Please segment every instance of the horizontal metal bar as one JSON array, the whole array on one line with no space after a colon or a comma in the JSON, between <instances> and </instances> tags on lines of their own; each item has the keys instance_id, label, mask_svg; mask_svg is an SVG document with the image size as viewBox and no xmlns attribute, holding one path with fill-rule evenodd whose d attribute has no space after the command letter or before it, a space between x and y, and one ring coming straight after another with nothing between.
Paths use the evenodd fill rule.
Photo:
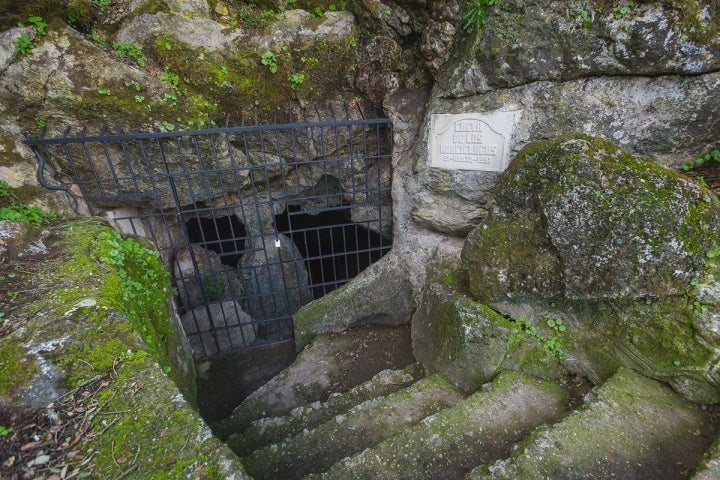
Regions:
<instances>
[{"instance_id":1,"label":"horizontal metal bar","mask_svg":"<svg viewBox=\"0 0 720 480\"><path fill-rule=\"evenodd\" d=\"M317 122L308 122L285 124L274 124L210 128L194 130L183 130L164 132L147 132L125 133L106 135L70 137L40 138L25 138L24 143L30 146L74 144L96 142L116 142L149 139L173 138L193 136L203 136L217 134L245 133L263 131L342 127L349 126L392 124L392 120L388 118L377 118L373 119L343 120Z\"/></svg>"}]
</instances>

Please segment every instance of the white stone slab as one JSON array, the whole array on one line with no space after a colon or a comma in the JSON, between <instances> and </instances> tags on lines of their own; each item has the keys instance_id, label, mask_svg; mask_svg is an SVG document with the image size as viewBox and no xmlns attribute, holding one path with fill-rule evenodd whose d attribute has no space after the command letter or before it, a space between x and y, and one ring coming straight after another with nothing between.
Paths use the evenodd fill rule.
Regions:
<instances>
[{"instance_id":1,"label":"white stone slab","mask_svg":"<svg viewBox=\"0 0 720 480\"><path fill-rule=\"evenodd\" d=\"M509 162L510 141L521 111L499 111L490 113L431 114L429 155L431 167L455 170L474 170L500 172L506 169Z\"/></svg>"}]
</instances>

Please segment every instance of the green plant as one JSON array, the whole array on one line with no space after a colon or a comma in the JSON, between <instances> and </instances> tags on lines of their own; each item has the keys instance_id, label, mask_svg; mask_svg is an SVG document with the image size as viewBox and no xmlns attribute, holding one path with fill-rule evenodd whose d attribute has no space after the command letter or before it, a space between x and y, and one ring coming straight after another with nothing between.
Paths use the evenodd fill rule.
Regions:
<instances>
[{"instance_id":1,"label":"green plant","mask_svg":"<svg viewBox=\"0 0 720 480\"><path fill-rule=\"evenodd\" d=\"M6 427L2 425L0 425L0 436L8 436L14 429L10 427Z\"/></svg>"},{"instance_id":2,"label":"green plant","mask_svg":"<svg viewBox=\"0 0 720 480\"><path fill-rule=\"evenodd\" d=\"M126 87L132 88L133 89L137 91L139 91L141 90L141 86L139 83L139 82L131 80L126 80L124 83Z\"/></svg>"},{"instance_id":3,"label":"green plant","mask_svg":"<svg viewBox=\"0 0 720 480\"><path fill-rule=\"evenodd\" d=\"M143 315L144 308L153 306L157 301L157 295L156 290L167 284L168 280L166 271L158 267L159 253L142 246L132 238L123 238L119 233L104 231L99 236L99 240L106 242L110 247L106 255L99 258L104 264L116 267L123 299L132 317L136 315ZM147 328L141 319L133 318L140 329L146 343L152 344L152 338L147 336Z\"/></svg>"},{"instance_id":4,"label":"green plant","mask_svg":"<svg viewBox=\"0 0 720 480\"><path fill-rule=\"evenodd\" d=\"M693 310L697 313L704 313L708 310L708 306L703 304L699 301L694 299L693 304Z\"/></svg>"},{"instance_id":5,"label":"green plant","mask_svg":"<svg viewBox=\"0 0 720 480\"><path fill-rule=\"evenodd\" d=\"M566 328L563 321L560 319L548 319L546 323L553 331L558 332L550 337L547 337L539 333L533 325L527 322L521 317L516 320L514 324L518 329L536 340L543 345L550 354L555 357L561 362L565 360L565 354L558 333L565 332Z\"/></svg>"},{"instance_id":6,"label":"green plant","mask_svg":"<svg viewBox=\"0 0 720 480\"><path fill-rule=\"evenodd\" d=\"M720 149L715 149L712 151L697 155L693 161L689 161L685 162L681 165L681 169L687 171L704 165L709 162L715 162L720 163Z\"/></svg>"},{"instance_id":7,"label":"green plant","mask_svg":"<svg viewBox=\"0 0 720 480\"><path fill-rule=\"evenodd\" d=\"M31 223L37 225L41 225L49 222L57 218L54 213L43 211L38 205L19 204L15 202L8 183L4 181L0 181L0 220L8 220ZM11 278L10 273L7 277Z\"/></svg>"},{"instance_id":8,"label":"green plant","mask_svg":"<svg viewBox=\"0 0 720 480\"><path fill-rule=\"evenodd\" d=\"M499 0L469 0L466 7L466 10L462 17L463 22L462 29L468 33L479 32L484 27L487 20L487 8L497 4Z\"/></svg>"},{"instance_id":9,"label":"green plant","mask_svg":"<svg viewBox=\"0 0 720 480\"><path fill-rule=\"evenodd\" d=\"M179 83L179 79L180 81L179 75L174 73L170 71L168 67L165 67L163 71L159 75L159 79L169 86L174 90L177 90Z\"/></svg>"},{"instance_id":10,"label":"green plant","mask_svg":"<svg viewBox=\"0 0 720 480\"><path fill-rule=\"evenodd\" d=\"M127 41L113 41L112 47L118 57L122 59L129 58L134 59L139 67L144 67L146 63L146 58L139 46Z\"/></svg>"},{"instance_id":11,"label":"green plant","mask_svg":"<svg viewBox=\"0 0 720 480\"><path fill-rule=\"evenodd\" d=\"M203 290L208 300L212 301L221 299L224 293L225 288L225 284L223 280L214 276L208 276L202 279Z\"/></svg>"},{"instance_id":12,"label":"green plant","mask_svg":"<svg viewBox=\"0 0 720 480\"><path fill-rule=\"evenodd\" d=\"M578 16L577 19L581 26L585 29L589 28L592 24L592 20L590 15L588 11L586 10L582 10Z\"/></svg>"},{"instance_id":13,"label":"green plant","mask_svg":"<svg viewBox=\"0 0 720 480\"><path fill-rule=\"evenodd\" d=\"M55 214L51 212L46 212L36 205L16 204L0 207L0 220L8 220L31 223L36 225L40 225L48 223L56 218Z\"/></svg>"},{"instance_id":14,"label":"green plant","mask_svg":"<svg viewBox=\"0 0 720 480\"><path fill-rule=\"evenodd\" d=\"M35 123L38 128L40 129L44 128L47 122L45 118L43 117L36 117L35 119Z\"/></svg>"},{"instance_id":15,"label":"green plant","mask_svg":"<svg viewBox=\"0 0 720 480\"><path fill-rule=\"evenodd\" d=\"M562 332L566 331L566 327L562 319L549 318L551 319L548 319L546 323L547 323L548 327L558 332Z\"/></svg>"},{"instance_id":16,"label":"green plant","mask_svg":"<svg viewBox=\"0 0 720 480\"><path fill-rule=\"evenodd\" d=\"M32 51L33 47L33 43L27 34L23 33L15 40L15 47L17 48L19 56L23 56L27 55Z\"/></svg>"},{"instance_id":17,"label":"green plant","mask_svg":"<svg viewBox=\"0 0 720 480\"><path fill-rule=\"evenodd\" d=\"M104 10L110 7L112 0L92 0L93 5L101 10Z\"/></svg>"},{"instance_id":18,"label":"green plant","mask_svg":"<svg viewBox=\"0 0 720 480\"><path fill-rule=\"evenodd\" d=\"M94 28L93 29L90 33L89 32L86 36L89 40L103 47L105 46L107 39L105 35L101 33L96 32Z\"/></svg>"},{"instance_id":19,"label":"green plant","mask_svg":"<svg viewBox=\"0 0 720 480\"><path fill-rule=\"evenodd\" d=\"M324 16L324 12L322 8L318 6L316 6L313 10L313 14L317 17L322 17Z\"/></svg>"},{"instance_id":20,"label":"green plant","mask_svg":"<svg viewBox=\"0 0 720 480\"><path fill-rule=\"evenodd\" d=\"M304 73L300 72L294 72L288 76L288 79L291 85L291 88L294 89L296 88L304 82L305 78L306 77Z\"/></svg>"},{"instance_id":21,"label":"green plant","mask_svg":"<svg viewBox=\"0 0 720 480\"><path fill-rule=\"evenodd\" d=\"M134 100L135 98L136 103L143 103L145 99L146 98L142 95L135 95Z\"/></svg>"},{"instance_id":22,"label":"green plant","mask_svg":"<svg viewBox=\"0 0 720 480\"><path fill-rule=\"evenodd\" d=\"M46 35L46 29L48 25L42 17L36 15L32 15L28 17L28 23L34 25L37 35L42 36Z\"/></svg>"},{"instance_id":23,"label":"green plant","mask_svg":"<svg viewBox=\"0 0 720 480\"><path fill-rule=\"evenodd\" d=\"M706 258L711 259L720 258L720 246L714 246L714 247L707 251L706 254Z\"/></svg>"},{"instance_id":24,"label":"green plant","mask_svg":"<svg viewBox=\"0 0 720 480\"><path fill-rule=\"evenodd\" d=\"M613 5L612 10L616 19L621 19L627 15L631 11L634 6L634 2L629 2L625 4L617 4Z\"/></svg>"},{"instance_id":25,"label":"green plant","mask_svg":"<svg viewBox=\"0 0 720 480\"><path fill-rule=\"evenodd\" d=\"M111 91L109 88L103 87L98 87L97 90L98 94L101 95L105 96L109 96L111 95Z\"/></svg>"},{"instance_id":26,"label":"green plant","mask_svg":"<svg viewBox=\"0 0 720 480\"><path fill-rule=\"evenodd\" d=\"M278 70L277 59L275 55L272 51L267 50L262 54L261 59L262 64L268 67L269 71L273 74L277 73Z\"/></svg>"}]
</instances>

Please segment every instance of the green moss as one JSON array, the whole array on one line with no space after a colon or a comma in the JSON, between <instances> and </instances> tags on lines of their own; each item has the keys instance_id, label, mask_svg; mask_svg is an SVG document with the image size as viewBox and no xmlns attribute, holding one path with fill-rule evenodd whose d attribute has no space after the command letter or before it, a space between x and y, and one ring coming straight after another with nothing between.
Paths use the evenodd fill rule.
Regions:
<instances>
[{"instance_id":1,"label":"green moss","mask_svg":"<svg viewBox=\"0 0 720 480\"><path fill-rule=\"evenodd\" d=\"M36 362L29 357L27 353L20 344L9 341L0 342L0 394L9 394L28 384L29 380L39 371L39 367Z\"/></svg>"},{"instance_id":2,"label":"green moss","mask_svg":"<svg viewBox=\"0 0 720 480\"><path fill-rule=\"evenodd\" d=\"M171 11L169 7L165 1L161 0L147 0L137 6L133 10L133 15L149 14L158 13L170 13Z\"/></svg>"},{"instance_id":3,"label":"green moss","mask_svg":"<svg viewBox=\"0 0 720 480\"><path fill-rule=\"evenodd\" d=\"M698 0L671 0L672 7L677 11L679 18L677 25L682 33L686 35L692 40L702 45L706 45L720 33L720 7L717 3ZM704 17L703 12L709 13L709 18Z\"/></svg>"},{"instance_id":4,"label":"green moss","mask_svg":"<svg viewBox=\"0 0 720 480\"><path fill-rule=\"evenodd\" d=\"M218 459L210 457L209 452L220 447L219 441L209 435L196 415L192 415L187 404L182 399L173 399L173 385L163 379L164 376L146 352L137 352L120 366L112 383L98 394L98 400L106 412L117 412L112 416L95 416L93 420L93 431L104 431L103 435L97 436L92 441L81 444L84 449L92 448L97 453L92 462L95 466L94 475L98 478L116 478L128 469L133 458L138 463L134 476L150 479L170 479L185 478L191 470L194 478L217 478L218 474L214 464ZM115 460L121 456L129 460L124 466ZM105 424L114 420L112 428L106 429Z\"/></svg>"}]
</instances>

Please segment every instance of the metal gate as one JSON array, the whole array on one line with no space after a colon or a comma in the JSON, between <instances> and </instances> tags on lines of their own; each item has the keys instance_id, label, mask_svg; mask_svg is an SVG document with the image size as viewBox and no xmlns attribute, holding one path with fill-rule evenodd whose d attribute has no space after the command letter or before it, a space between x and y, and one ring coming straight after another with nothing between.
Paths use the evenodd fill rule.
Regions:
<instances>
[{"instance_id":1,"label":"metal gate","mask_svg":"<svg viewBox=\"0 0 720 480\"><path fill-rule=\"evenodd\" d=\"M341 286L389 251L392 243L391 178L391 120L351 118L347 111L344 119L327 121L273 122L177 131L88 134L85 130L74 136L70 128L61 136L26 139L37 156L39 182L48 189L65 190L79 201L85 202L91 214L104 213L126 233L147 237L156 244L173 275L181 321L196 358L207 358L274 343L293 341L292 314L303 305Z\"/></svg>"}]
</instances>

